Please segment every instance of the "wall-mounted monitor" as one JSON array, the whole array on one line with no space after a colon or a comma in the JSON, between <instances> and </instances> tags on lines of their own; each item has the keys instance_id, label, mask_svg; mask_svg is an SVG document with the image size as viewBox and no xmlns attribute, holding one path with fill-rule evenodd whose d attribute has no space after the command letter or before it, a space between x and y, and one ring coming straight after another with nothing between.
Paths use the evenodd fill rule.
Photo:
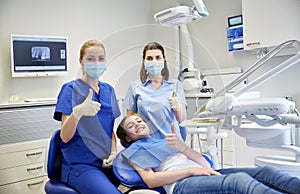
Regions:
<instances>
[{"instance_id":1,"label":"wall-mounted monitor","mask_svg":"<svg viewBox=\"0 0 300 194\"><path fill-rule=\"evenodd\" d=\"M232 26L242 25L243 23L243 19L242 15L236 15L238 16L233 16L228 18L228 27L234 27Z\"/></svg>"},{"instance_id":2,"label":"wall-mounted monitor","mask_svg":"<svg viewBox=\"0 0 300 194\"><path fill-rule=\"evenodd\" d=\"M29 77L52 76L64 75L68 72L67 53L67 37L42 36L22 35L11 34L11 67L12 77Z\"/></svg>"}]
</instances>

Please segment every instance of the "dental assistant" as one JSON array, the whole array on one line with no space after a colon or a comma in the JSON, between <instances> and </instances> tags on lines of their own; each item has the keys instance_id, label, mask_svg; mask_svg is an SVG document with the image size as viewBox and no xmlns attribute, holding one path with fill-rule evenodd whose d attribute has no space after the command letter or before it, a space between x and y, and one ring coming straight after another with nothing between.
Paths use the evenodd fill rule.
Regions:
<instances>
[{"instance_id":1,"label":"dental assistant","mask_svg":"<svg viewBox=\"0 0 300 194\"><path fill-rule=\"evenodd\" d=\"M57 103L54 115L55 120L61 121L61 129L60 136L62 140L61 149L63 155L61 175L61 180L83 194L89 194L93 193L104 194L117 194L121 193L116 187L120 184L115 177L111 168L112 162L116 155L116 138L113 129L115 119L120 116L120 112L113 87L107 83L99 81L99 77L103 74L106 69L106 58L104 46L96 40L88 40L81 46L79 62L81 66L82 73L82 77L64 84L58 96Z\"/></svg>"},{"instance_id":2,"label":"dental assistant","mask_svg":"<svg viewBox=\"0 0 300 194\"><path fill-rule=\"evenodd\" d=\"M151 131L150 136L158 138L165 138L165 134L171 133L170 127L171 123L174 123L175 130L178 135L181 135L180 130L179 123L186 119L186 102L182 85L178 80L173 79L169 79L169 72L163 46L156 42L149 42L144 48L142 55L142 66L140 72L140 79L132 83L127 91L124 101L125 108L127 109L127 114L130 115L137 113L144 118Z\"/></svg>"}]
</instances>

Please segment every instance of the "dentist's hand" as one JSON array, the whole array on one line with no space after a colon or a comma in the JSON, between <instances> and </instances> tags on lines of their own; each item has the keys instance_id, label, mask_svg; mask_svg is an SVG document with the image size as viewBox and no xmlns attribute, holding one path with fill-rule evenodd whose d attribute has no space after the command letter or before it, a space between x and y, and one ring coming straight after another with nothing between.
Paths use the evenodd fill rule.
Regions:
<instances>
[{"instance_id":1,"label":"dentist's hand","mask_svg":"<svg viewBox=\"0 0 300 194\"><path fill-rule=\"evenodd\" d=\"M178 137L176 133L174 128L174 124L171 125L172 134L166 134L166 141L169 146L181 152L184 152L187 148L188 146L179 138Z\"/></svg>"},{"instance_id":2,"label":"dentist's hand","mask_svg":"<svg viewBox=\"0 0 300 194\"><path fill-rule=\"evenodd\" d=\"M108 158L103 160L102 167L107 168L111 167L113 163L113 161L115 158L117 154L116 152L111 152L111 153Z\"/></svg>"},{"instance_id":3,"label":"dentist's hand","mask_svg":"<svg viewBox=\"0 0 300 194\"><path fill-rule=\"evenodd\" d=\"M92 100L93 93L92 89L89 89L89 93L87 97L83 103L78 105L73 108L73 114L75 118L75 119L79 121L82 116L92 116L96 115L99 110L100 110L101 104L97 102Z\"/></svg>"},{"instance_id":4,"label":"dentist's hand","mask_svg":"<svg viewBox=\"0 0 300 194\"><path fill-rule=\"evenodd\" d=\"M173 91L171 96L168 101L169 101L169 103L171 107L174 111L177 111L178 110L180 105L177 96L176 98L176 94L175 91Z\"/></svg>"}]
</instances>

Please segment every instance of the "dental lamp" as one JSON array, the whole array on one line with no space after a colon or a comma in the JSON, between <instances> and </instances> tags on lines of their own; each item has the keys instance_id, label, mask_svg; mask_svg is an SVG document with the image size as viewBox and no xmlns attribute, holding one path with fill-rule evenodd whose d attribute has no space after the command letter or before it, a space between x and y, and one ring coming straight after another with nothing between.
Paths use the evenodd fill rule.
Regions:
<instances>
[{"instance_id":1,"label":"dental lamp","mask_svg":"<svg viewBox=\"0 0 300 194\"><path fill-rule=\"evenodd\" d=\"M199 93L199 92L205 84L200 78L200 70L194 67L193 58L194 58L193 53L193 47L191 39L186 25L185 24L209 15L208 11L203 1L204 0L193 0L194 4L193 7L183 6L178 6L167 9L157 13L154 15L154 19L163 25L170 26L176 26L180 27L183 32L183 35L188 46L189 58L190 59L188 67L182 67L177 78L182 82L185 93Z\"/></svg>"},{"instance_id":2,"label":"dental lamp","mask_svg":"<svg viewBox=\"0 0 300 194\"><path fill-rule=\"evenodd\" d=\"M194 4L194 6L193 7L183 6L178 6L167 9L159 12L154 15L154 19L163 25L172 26L176 26L188 23L201 18L209 15L208 11L203 1L204 0L193 0Z\"/></svg>"}]
</instances>

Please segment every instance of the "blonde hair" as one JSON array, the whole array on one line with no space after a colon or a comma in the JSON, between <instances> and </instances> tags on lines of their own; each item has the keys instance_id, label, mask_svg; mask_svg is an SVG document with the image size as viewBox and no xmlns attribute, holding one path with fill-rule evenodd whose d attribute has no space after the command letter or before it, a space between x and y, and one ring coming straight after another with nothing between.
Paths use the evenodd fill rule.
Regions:
<instances>
[{"instance_id":1,"label":"blonde hair","mask_svg":"<svg viewBox=\"0 0 300 194\"><path fill-rule=\"evenodd\" d=\"M83 55L84 55L87 48L95 46L99 46L103 48L104 52L105 50L104 45L98 41L96 40L89 40L85 42L84 42L80 49L80 58L78 59L82 60L83 59Z\"/></svg>"},{"instance_id":2,"label":"blonde hair","mask_svg":"<svg viewBox=\"0 0 300 194\"><path fill-rule=\"evenodd\" d=\"M89 40L85 42L84 42L80 49L80 55L79 57L80 61L82 60L85 53L86 53L86 49L94 46L101 46L99 47L103 48L103 49L105 53L105 49L104 45L97 40ZM84 68L82 65L81 69L82 73L84 72Z\"/></svg>"}]
</instances>

